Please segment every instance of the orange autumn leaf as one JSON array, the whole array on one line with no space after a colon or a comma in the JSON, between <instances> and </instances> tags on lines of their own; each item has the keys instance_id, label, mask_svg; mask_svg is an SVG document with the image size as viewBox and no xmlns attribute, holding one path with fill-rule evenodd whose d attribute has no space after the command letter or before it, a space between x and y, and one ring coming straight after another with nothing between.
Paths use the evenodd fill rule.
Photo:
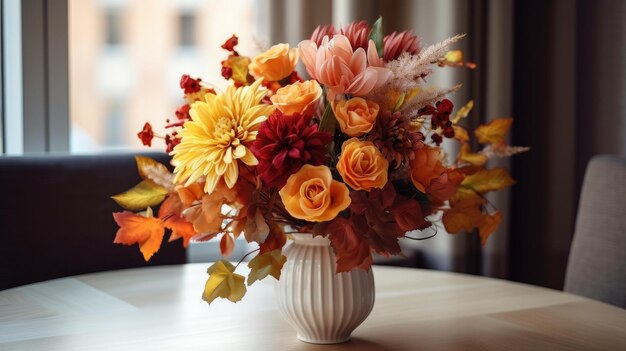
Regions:
<instances>
[{"instance_id":1,"label":"orange autumn leaf","mask_svg":"<svg viewBox=\"0 0 626 351\"><path fill-rule=\"evenodd\" d=\"M513 185L515 182L509 175L507 170L503 168L488 169L490 170L484 169L473 174L466 176L464 180L462 181L461 186L471 189L480 194L501 189Z\"/></svg>"},{"instance_id":2,"label":"orange autumn leaf","mask_svg":"<svg viewBox=\"0 0 626 351\"><path fill-rule=\"evenodd\" d=\"M465 162L470 164L474 166L482 167L488 160L487 156L479 153L474 153L472 152L468 143L464 143L462 146L458 156L459 161Z\"/></svg>"},{"instance_id":3,"label":"orange autumn leaf","mask_svg":"<svg viewBox=\"0 0 626 351\"><path fill-rule=\"evenodd\" d=\"M514 118L497 118L486 124L482 125L475 129L474 133L477 138L479 143L486 144L504 144L506 136L510 128Z\"/></svg>"},{"instance_id":4,"label":"orange autumn leaf","mask_svg":"<svg viewBox=\"0 0 626 351\"><path fill-rule=\"evenodd\" d=\"M450 201L451 208L444 212L442 220L447 232L454 234L463 231L470 231L475 228L481 223L483 214L480 207L484 204L485 200L472 191L463 190L459 190Z\"/></svg>"},{"instance_id":5,"label":"orange autumn leaf","mask_svg":"<svg viewBox=\"0 0 626 351\"><path fill-rule=\"evenodd\" d=\"M220 241L220 249L222 256L227 257L231 255L233 251L235 246L235 242L232 236L228 233L224 233Z\"/></svg>"},{"instance_id":6,"label":"orange autumn leaf","mask_svg":"<svg viewBox=\"0 0 626 351\"><path fill-rule=\"evenodd\" d=\"M146 216L136 214L128 211L113 213L114 220L120 227L115 235L114 243L128 245L138 244L141 252L146 262L159 250L164 234L164 227L160 220L152 216L152 211L149 209Z\"/></svg>"},{"instance_id":7,"label":"orange autumn leaf","mask_svg":"<svg viewBox=\"0 0 626 351\"><path fill-rule=\"evenodd\" d=\"M497 211L491 215L487 214L483 215L482 221L480 223L478 227L481 240L481 244L484 246L487 240L492 233L497 229L500 224L502 220L502 214L498 211Z\"/></svg>"},{"instance_id":8,"label":"orange autumn leaf","mask_svg":"<svg viewBox=\"0 0 626 351\"><path fill-rule=\"evenodd\" d=\"M180 186L175 189L182 203L185 207L189 207L194 201L201 199L204 194L203 187L204 189L204 183L193 183L188 186L184 187Z\"/></svg>"},{"instance_id":9,"label":"orange autumn leaf","mask_svg":"<svg viewBox=\"0 0 626 351\"><path fill-rule=\"evenodd\" d=\"M163 222L164 226L172 231L168 241L169 242L182 238L184 247L187 247L191 238L196 235L193 225L180 215L184 207L177 193L171 193L165 201L161 205L158 216Z\"/></svg>"},{"instance_id":10,"label":"orange autumn leaf","mask_svg":"<svg viewBox=\"0 0 626 351\"><path fill-rule=\"evenodd\" d=\"M453 125L452 127L454 131L454 138L463 143L467 143L471 140L470 139L469 135L466 129L458 125Z\"/></svg>"}]
</instances>

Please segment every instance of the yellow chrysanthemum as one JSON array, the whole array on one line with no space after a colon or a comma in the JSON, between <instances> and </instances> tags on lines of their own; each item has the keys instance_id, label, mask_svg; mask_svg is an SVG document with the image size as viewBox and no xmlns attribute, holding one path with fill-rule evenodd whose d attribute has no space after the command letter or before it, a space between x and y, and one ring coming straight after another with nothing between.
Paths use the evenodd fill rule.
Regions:
<instances>
[{"instance_id":1,"label":"yellow chrysanthemum","mask_svg":"<svg viewBox=\"0 0 626 351\"><path fill-rule=\"evenodd\" d=\"M222 94L206 94L204 100L195 102L191 107L190 113L192 120L185 123L184 128L180 131L181 143L176 146L172 152L175 169L175 182L185 182L186 186L196 181L202 176L206 177L205 191L209 194L213 192L222 177L229 188L233 187L238 179L239 171L239 161L249 166L256 166L258 161L249 148L250 144L255 140L260 126L274 110L275 106L261 103L262 98L266 95L266 90L260 86L263 80L258 80L250 86L239 88L230 85Z\"/></svg>"}]
</instances>

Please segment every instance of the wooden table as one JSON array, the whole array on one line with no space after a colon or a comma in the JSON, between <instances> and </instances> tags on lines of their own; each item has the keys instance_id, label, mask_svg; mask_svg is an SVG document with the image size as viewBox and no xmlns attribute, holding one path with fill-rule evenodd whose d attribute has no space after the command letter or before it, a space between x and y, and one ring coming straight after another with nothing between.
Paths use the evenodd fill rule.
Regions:
<instances>
[{"instance_id":1,"label":"wooden table","mask_svg":"<svg viewBox=\"0 0 626 351\"><path fill-rule=\"evenodd\" d=\"M267 279L250 287L243 301L233 304L224 300L217 300L209 306L200 297L207 276L205 272L207 263L97 273L61 279L0 291L0 350L101 350L105 349L126 350L380 350L581 350L626 350L626 310L561 292L494 279L433 271L399 268L374 267L378 298L372 314L355 332L350 342L333 346L310 345L297 340L294 331L279 316L274 298L273 279Z\"/></svg>"}]
</instances>

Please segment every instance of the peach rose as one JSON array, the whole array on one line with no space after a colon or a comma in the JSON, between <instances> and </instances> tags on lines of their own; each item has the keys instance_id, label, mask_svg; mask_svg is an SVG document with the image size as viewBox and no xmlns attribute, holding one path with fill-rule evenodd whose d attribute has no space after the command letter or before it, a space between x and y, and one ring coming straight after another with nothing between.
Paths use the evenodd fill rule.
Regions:
<instances>
[{"instance_id":1,"label":"peach rose","mask_svg":"<svg viewBox=\"0 0 626 351\"><path fill-rule=\"evenodd\" d=\"M278 44L273 46L265 52L253 58L249 66L250 73L257 78L263 77L266 81L278 81L288 76L293 72L299 57L298 51L296 48L289 50L289 44Z\"/></svg>"},{"instance_id":2,"label":"peach rose","mask_svg":"<svg viewBox=\"0 0 626 351\"><path fill-rule=\"evenodd\" d=\"M388 162L383 156L376 146L371 142L362 142L356 138L352 138L343 143L342 148L342 152L336 167L346 184L347 184L355 190L362 190L369 191L374 188L383 188L387 182L388 178Z\"/></svg>"},{"instance_id":3,"label":"peach rose","mask_svg":"<svg viewBox=\"0 0 626 351\"><path fill-rule=\"evenodd\" d=\"M446 169L443 165L443 155L439 147L435 147L425 146L415 151L415 157L411 163L411 179L416 188L423 193L426 193L428 188L433 180L437 178L444 173Z\"/></svg>"},{"instance_id":4,"label":"peach rose","mask_svg":"<svg viewBox=\"0 0 626 351\"><path fill-rule=\"evenodd\" d=\"M357 97L349 100L345 100L337 102L333 102L332 106L334 114L342 132L347 135L353 137L358 137L372 130L380 107L374 102Z\"/></svg>"},{"instance_id":5,"label":"peach rose","mask_svg":"<svg viewBox=\"0 0 626 351\"><path fill-rule=\"evenodd\" d=\"M300 170L289 177L286 184L279 192L283 203L287 211L293 216L300 219L317 222L329 221L335 218L337 214L345 209L350 205L351 201L348 188L343 183L333 180L330 169L325 166L313 166L309 164L302 166Z\"/></svg>"},{"instance_id":6,"label":"peach rose","mask_svg":"<svg viewBox=\"0 0 626 351\"><path fill-rule=\"evenodd\" d=\"M314 113L315 106L322 94L322 89L316 80L309 80L304 82L297 82L278 89L274 95L270 98L273 104L285 115L293 115L294 113L298 113L302 115L309 115Z\"/></svg>"}]
</instances>

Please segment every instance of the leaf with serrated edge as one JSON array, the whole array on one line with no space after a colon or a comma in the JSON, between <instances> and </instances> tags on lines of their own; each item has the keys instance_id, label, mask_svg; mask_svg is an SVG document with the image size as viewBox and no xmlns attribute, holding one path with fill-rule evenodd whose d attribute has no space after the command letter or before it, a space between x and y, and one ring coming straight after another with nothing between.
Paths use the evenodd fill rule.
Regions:
<instances>
[{"instance_id":1,"label":"leaf with serrated edge","mask_svg":"<svg viewBox=\"0 0 626 351\"><path fill-rule=\"evenodd\" d=\"M485 214L482 219L478 227L479 229L479 235L481 239L481 243L483 246L486 244L487 240L492 233L497 229L502 220L502 214L498 211L497 211L491 215Z\"/></svg>"},{"instance_id":2,"label":"leaf with serrated edge","mask_svg":"<svg viewBox=\"0 0 626 351\"><path fill-rule=\"evenodd\" d=\"M470 164L476 166L481 167L487 162L488 158L484 155L480 153L473 153L471 152L469 144L465 143L462 146L458 156L459 160Z\"/></svg>"},{"instance_id":3,"label":"leaf with serrated edge","mask_svg":"<svg viewBox=\"0 0 626 351\"><path fill-rule=\"evenodd\" d=\"M230 262L223 260L219 260L207 269L207 273L209 274L209 278L206 282L202 297L209 304L214 301L217 297L226 298L232 302L240 301L246 293L245 278L241 275L234 273L235 268Z\"/></svg>"},{"instance_id":4,"label":"leaf with serrated edge","mask_svg":"<svg viewBox=\"0 0 626 351\"><path fill-rule=\"evenodd\" d=\"M249 262L248 266L251 270L248 276L247 284L251 285L258 280L262 280L269 275L273 276L277 280L280 278L281 270L286 260L286 256L282 255L281 250L273 250L273 251L258 255Z\"/></svg>"},{"instance_id":5,"label":"leaf with serrated edge","mask_svg":"<svg viewBox=\"0 0 626 351\"><path fill-rule=\"evenodd\" d=\"M473 174L466 176L460 185L473 190L480 194L501 189L513 185L515 182L509 175L507 170L503 168L488 169L490 170L484 169Z\"/></svg>"},{"instance_id":6,"label":"leaf with serrated edge","mask_svg":"<svg viewBox=\"0 0 626 351\"><path fill-rule=\"evenodd\" d=\"M505 143L505 139L513 121L513 118L499 118L493 120L486 124L482 125L475 129L474 133L477 138L479 143L484 144L501 144Z\"/></svg>"},{"instance_id":7,"label":"leaf with serrated edge","mask_svg":"<svg viewBox=\"0 0 626 351\"><path fill-rule=\"evenodd\" d=\"M159 219L152 216L150 208L145 216L126 211L122 212L113 213L114 220L120 227L115 235L114 243L128 245L138 244L145 261L149 261L153 254L159 250L161 244L165 229Z\"/></svg>"},{"instance_id":8,"label":"leaf with serrated edge","mask_svg":"<svg viewBox=\"0 0 626 351\"><path fill-rule=\"evenodd\" d=\"M147 209L145 208L159 205L165 198L168 193L167 189L157 184L150 180L144 180L132 188L124 192L111 197L117 204L128 210L137 211Z\"/></svg>"},{"instance_id":9,"label":"leaf with serrated edge","mask_svg":"<svg viewBox=\"0 0 626 351\"><path fill-rule=\"evenodd\" d=\"M461 119L466 118L473 108L474 104L473 100L470 100L462 107L456 112L455 117L450 120L454 124L458 124Z\"/></svg>"}]
</instances>

